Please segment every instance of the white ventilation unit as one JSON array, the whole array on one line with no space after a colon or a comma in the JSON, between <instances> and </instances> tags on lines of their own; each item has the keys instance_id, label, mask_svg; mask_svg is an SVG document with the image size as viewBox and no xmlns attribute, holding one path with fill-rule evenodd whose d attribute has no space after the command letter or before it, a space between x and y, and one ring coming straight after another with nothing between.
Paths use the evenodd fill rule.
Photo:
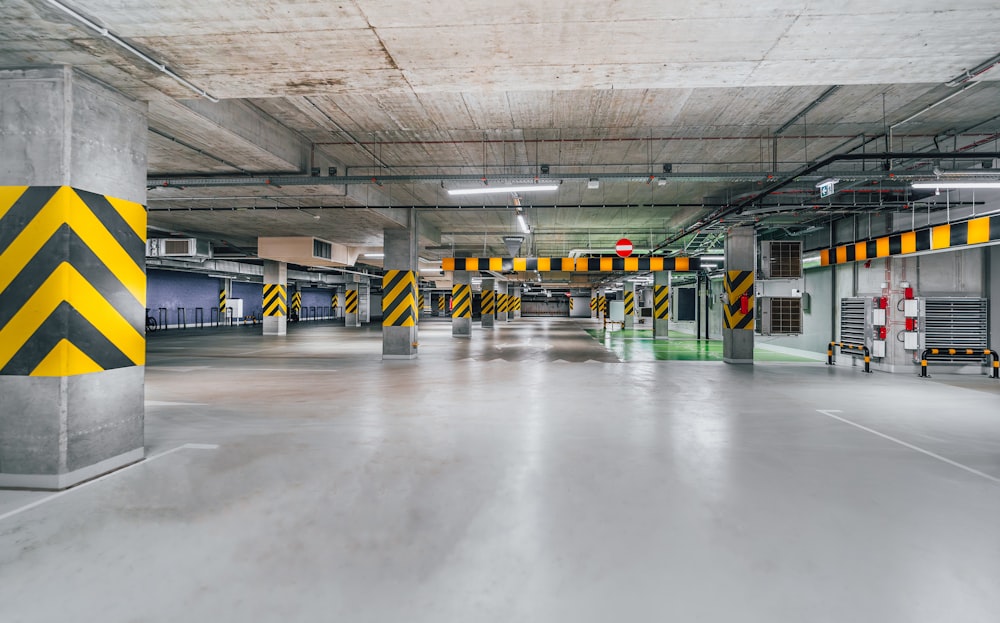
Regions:
<instances>
[{"instance_id":1,"label":"white ventilation unit","mask_svg":"<svg viewBox=\"0 0 1000 623\"><path fill-rule=\"evenodd\" d=\"M759 324L762 335L798 335L802 333L802 299L798 297L766 297L758 300Z\"/></svg>"},{"instance_id":2,"label":"white ventilation unit","mask_svg":"<svg viewBox=\"0 0 1000 623\"><path fill-rule=\"evenodd\" d=\"M766 279L802 279L802 241L762 241L760 247L761 251L760 266L761 278Z\"/></svg>"},{"instance_id":3,"label":"white ventilation unit","mask_svg":"<svg viewBox=\"0 0 1000 623\"><path fill-rule=\"evenodd\" d=\"M146 257L151 257L204 260L212 258L212 250L210 241L193 238L155 238L147 240L146 247Z\"/></svg>"}]
</instances>

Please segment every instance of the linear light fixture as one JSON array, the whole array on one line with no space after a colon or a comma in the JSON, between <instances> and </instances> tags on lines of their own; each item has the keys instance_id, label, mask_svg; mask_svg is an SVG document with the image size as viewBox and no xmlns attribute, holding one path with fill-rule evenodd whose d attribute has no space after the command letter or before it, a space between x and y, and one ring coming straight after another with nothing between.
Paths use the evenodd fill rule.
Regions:
<instances>
[{"instance_id":1,"label":"linear light fixture","mask_svg":"<svg viewBox=\"0 0 1000 623\"><path fill-rule=\"evenodd\" d=\"M530 233L530 230L524 217L522 213L517 213L517 219L518 223L522 232L526 234Z\"/></svg>"},{"instance_id":2,"label":"linear light fixture","mask_svg":"<svg viewBox=\"0 0 1000 623\"><path fill-rule=\"evenodd\" d=\"M537 185L513 186L486 186L473 188L451 189L447 190L449 195L473 195L497 193L532 192L553 191L558 189L558 185Z\"/></svg>"},{"instance_id":3,"label":"linear light fixture","mask_svg":"<svg viewBox=\"0 0 1000 623\"><path fill-rule=\"evenodd\" d=\"M1000 189L1000 181L961 181L936 180L932 181L921 181L912 183L912 187L916 189Z\"/></svg>"}]
</instances>

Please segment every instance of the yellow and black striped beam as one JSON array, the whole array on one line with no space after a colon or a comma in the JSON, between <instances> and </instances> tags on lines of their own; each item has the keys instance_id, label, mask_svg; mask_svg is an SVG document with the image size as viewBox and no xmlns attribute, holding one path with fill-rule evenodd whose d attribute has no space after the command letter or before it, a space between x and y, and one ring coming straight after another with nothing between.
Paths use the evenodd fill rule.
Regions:
<instances>
[{"instance_id":1,"label":"yellow and black striped beam","mask_svg":"<svg viewBox=\"0 0 1000 623\"><path fill-rule=\"evenodd\" d=\"M0 187L0 375L64 377L145 364L145 323L146 277L144 272L146 211L143 205L66 187L19 187Z\"/></svg>"},{"instance_id":2,"label":"yellow and black striped beam","mask_svg":"<svg viewBox=\"0 0 1000 623\"><path fill-rule=\"evenodd\" d=\"M482 290L482 300L481 307L483 315L494 315L496 311L496 294L495 290Z\"/></svg>"},{"instance_id":3,"label":"yellow and black striped beam","mask_svg":"<svg viewBox=\"0 0 1000 623\"><path fill-rule=\"evenodd\" d=\"M840 264L901 255L906 255L920 252L962 248L974 245L1000 242L1000 215L993 215L949 224L934 226L820 250L821 266Z\"/></svg>"},{"instance_id":4,"label":"yellow and black striped beam","mask_svg":"<svg viewBox=\"0 0 1000 623\"><path fill-rule=\"evenodd\" d=\"M624 299L624 312L626 316L635 315L635 309L634 300L635 296L633 291L626 291Z\"/></svg>"},{"instance_id":5,"label":"yellow and black striped beam","mask_svg":"<svg viewBox=\"0 0 1000 623\"><path fill-rule=\"evenodd\" d=\"M227 292L225 289L221 289L219 296L219 310L224 313L227 306Z\"/></svg>"},{"instance_id":6,"label":"yellow and black striped beam","mask_svg":"<svg viewBox=\"0 0 1000 623\"><path fill-rule=\"evenodd\" d=\"M449 271L554 272L626 272L695 271L700 268L700 259L683 257L636 257L624 258L616 257L563 258L544 257L540 258L443 258L442 263L442 270Z\"/></svg>"},{"instance_id":7,"label":"yellow and black striped beam","mask_svg":"<svg viewBox=\"0 0 1000 623\"><path fill-rule=\"evenodd\" d=\"M724 308L724 328L729 329L754 330L754 271L727 271L724 284L724 289L727 296L727 302ZM743 312L743 298L746 294L746 313Z\"/></svg>"},{"instance_id":8,"label":"yellow and black striped beam","mask_svg":"<svg viewBox=\"0 0 1000 623\"><path fill-rule=\"evenodd\" d=\"M654 319L659 320L669 320L669 285L653 285L654 301Z\"/></svg>"},{"instance_id":9,"label":"yellow and black striped beam","mask_svg":"<svg viewBox=\"0 0 1000 623\"><path fill-rule=\"evenodd\" d=\"M357 314L359 309L359 291L349 289L345 291L345 314Z\"/></svg>"},{"instance_id":10,"label":"yellow and black striped beam","mask_svg":"<svg viewBox=\"0 0 1000 623\"><path fill-rule=\"evenodd\" d=\"M268 317L282 317L287 315L286 290L284 285L280 284L264 284L263 289L263 316Z\"/></svg>"},{"instance_id":11,"label":"yellow and black striped beam","mask_svg":"<svg viewBox=\"0 0 1000 623\"><path fill-rule=\"evenodd\" d=\"M301 309L301 300L302 296L300 291L296 291L292 294L291 301L291 309L296 312L299 312Z\"/></svg>"},{"instance_id":12,"label":"yellow and black striped beam","mask_svg":"<svg viewBox=\"0 0 1000 623\"><path fill-rule=\"evenodd\" d=\"M382 282L382 297L383 327L397 326L402 327L411 327L415 325L418 312L416 300L416 272L407 270L386 270Z\"/></svg>"},{"instance_id":13,"label":"yellow and black striped beam","mask_svg":"<svg viewBox=\"0 0 1000 623\"><path fill-rule=\"evenodd\" d=\"M472 318L472 294L471 285L465 284L454 284L452 290L452 301L453 299L452 314L453 318Z\"/></svg>"}]
</instances>

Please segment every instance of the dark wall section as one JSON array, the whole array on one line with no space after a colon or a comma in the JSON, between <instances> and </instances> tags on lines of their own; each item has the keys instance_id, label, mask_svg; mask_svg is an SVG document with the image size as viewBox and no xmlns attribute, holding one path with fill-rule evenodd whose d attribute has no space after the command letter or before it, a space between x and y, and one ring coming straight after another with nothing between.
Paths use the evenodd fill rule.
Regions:
<instances>
[{"instance_id":1,"label":"dark wall section","mask_svg":"<svg viewBox=\"0 0 1000 623\"><path fill-rule=\"evenodd\" d=\"M306 288L302 288L302 303L303 307L317 307L317 313L326 312L330 307L333 289Z\"/></svg>"},{"instance_id":2,"label":"dark wall section","mask_svg":"<svg viewBox=\"0 0 1000 623\"><path fill-rule=\"evenodd\" d=\"M253 315L260 317L262 313L263 295L263 287L261 283L245 282L233 281L231 288L231 298L243 300L243 312L244 316Z\"/></svg>"},{"instance_id":3,"label":"dark wall section","mask_svg":"<svg viewBox=\"0 0 1000 623\"><path fill-rule=\"evenodd\" d=\"M160 308L166 308L170 325L176 323L176 309L184 308L189 323L194 320L195 308L201 307L206 321L208 320L210 309L218 306L218 298L220 287L219 279L191 273L150 269L147 273L147 306L155 318Z\"/></svg>"}]
</instances>

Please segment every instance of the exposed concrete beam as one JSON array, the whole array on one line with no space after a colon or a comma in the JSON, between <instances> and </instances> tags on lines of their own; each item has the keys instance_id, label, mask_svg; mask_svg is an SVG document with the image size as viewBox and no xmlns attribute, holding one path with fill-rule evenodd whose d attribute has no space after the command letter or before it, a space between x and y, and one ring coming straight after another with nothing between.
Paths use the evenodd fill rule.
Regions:
<instances>
[{"instance_id":1,"label":"exposed concrete beam","mask_svg":"<svg viewBox=\"0 0 1000 623\"><path fill-rule=\"evenodd\" d=\"M214 103L203 100L174 100L159 97L150 103L150 126L198 147L208 147L212 145L227 145L226 158L243 168L258 171L287 171L304 172L309 164L311 145L304 137L288 128L247 102L230 100Z\"/></svg>"}]
</instances>

